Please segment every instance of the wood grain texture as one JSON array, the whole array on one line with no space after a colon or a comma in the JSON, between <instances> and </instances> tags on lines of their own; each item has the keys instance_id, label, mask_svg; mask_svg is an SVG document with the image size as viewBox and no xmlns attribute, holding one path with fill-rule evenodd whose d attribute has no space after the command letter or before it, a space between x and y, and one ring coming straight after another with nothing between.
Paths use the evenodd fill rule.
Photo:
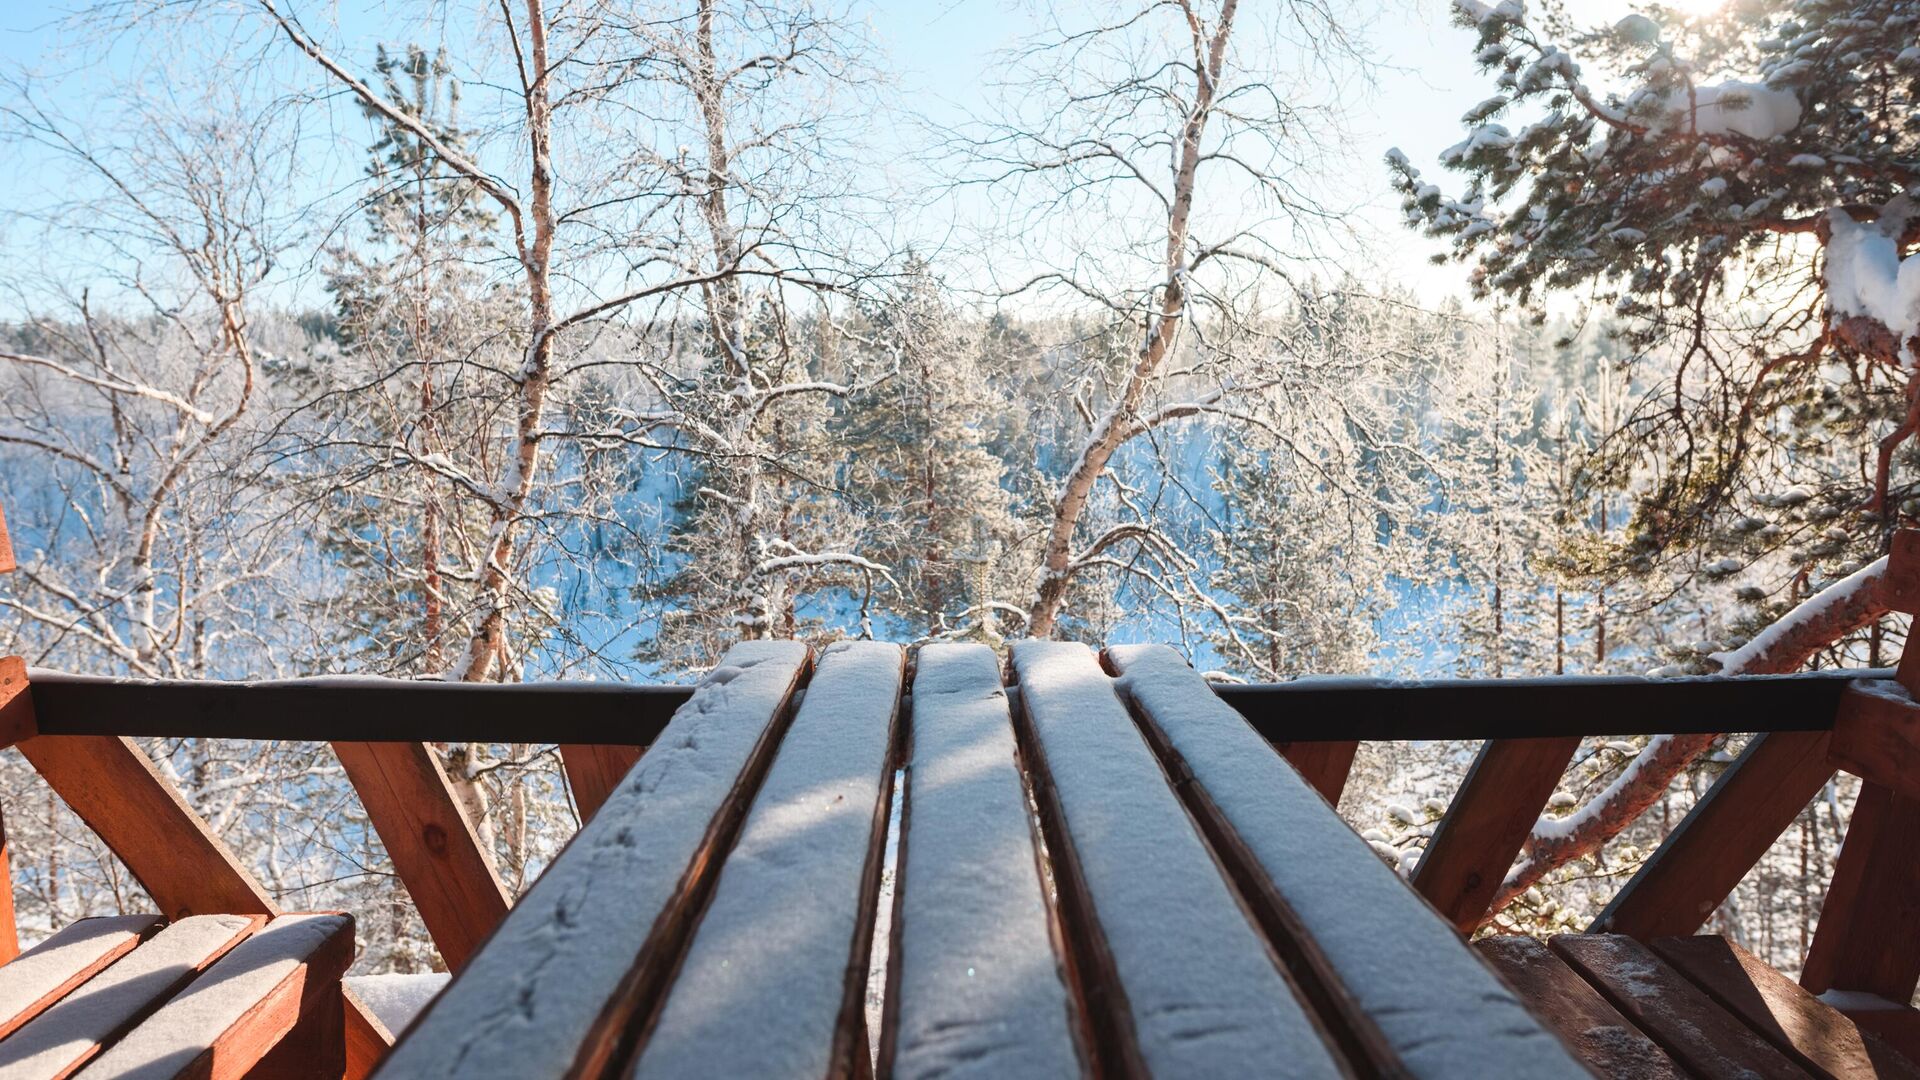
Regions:
<instances>
[{"instance_id":1,"label":"wood grain texture","mask_svg":"<svg viewBox=\"0 0 1920 1080\"><path fill-rule=\"evenodd\" d=\"M4 508L0 506L0 573L12 572L16 567L16 562L5 518Z\"/></svg>"},{"instance_id":2,"label":"wood grain texture","mask_svg":"<svg viewBox=\"0 0 1920 1080\"><path fill-rule=\"evenodd\" d=\"M1841 697L1829 750L1830 762L1836 767L1911 797L1920 798L1920 706L1909 700L1896 681L1861 681L1848 689Z\"/></svg>"},{"instance_id":3,"label":"wood grain texture","mask_svg":"<svg viewBox=\"0 0 1920 1080\"><path fill-rule=\"evenodd\" d=\"M581 823L590 820L623 778L639 760L645 749L641 747L600 744L561 744L559 749L564 769Z\"/></svg>"},{"instance_id":4,"label":"wood grain texture","mask_svg":"<svg viewBox=\"0 0 1920 1080\"><path fill-rule=\"evenodd\" d=\"M512 904L470 822L460 807L434 751L420 743L337 742L332 745L449 971L459 971L503 918Z\"/></svg>"},{"instance_id":5,"label":"wood grain texture","mask_svg":"<svg viewBox=\"0 0 1920 1080\"><path fill-rule=\"evenodd\" d=\"M82 919L68 925L0 969L0 1039L5 1037L48 1009L77 987L131 951L162 924L158 916L132 915Z\"/></svg>"},{"instance_id":6,"label":"wood grain texture","mask_svg":"<svg viewBox=\"0 0 1920 1080\"><path fill-rule=\"evenodd\" d=\"M1510 867L1581 742L1576 736L1539 739L1491 740L1484 743L1421 856L1412 878L1413 886L1458 929L1466 934L1479 926Z\"/></svg>"},{"instance_id":7,"label":"wood grain texture","mask_svg":"<svg viewBox=\"0 0 1920 1080\"><path fill-rule=\"evenodd\" d=\"M1802 972L1801 984L1815 994L1834 989L1865 992L1898 1001L1910 1001L1920 980L1920 856L1913 845L1920 836L1920 801L1869 781L1862 783Z\"/></svg>"},{"instance_id":8,"label":"wood grain texture","mask_svg":"<svg viewBox=\"0 0 1920 1080\"><path fill-rule=\"evenodd\" d=\"M1535 1016L1551 1027L1598 1076L1614 1080L1683 1080L1686 1076L1666 1053L1539 940L1524 936L1494 935L1475 942L1476 950L1521 998Z\"/></svg>"},{"instance_id":9,"label":"wood grain texture","mask_svg":"<svg viewBox=\"0 0 1920 1080\"><path fill-rule=\"evenodd\" d=\"M1827 759L1830 732L1774 732L1756 736L1649 859L1608 904L1588 930L1593 933L1621 933L1644 941L1657 937L1691 934L1698 929L1829 779L1834 771Z\"/></svg>"},{"instance_id":10,"label":"wood grain texture","mask_svg":"<svg viewBox=\"0 0 1920 1080\"><path fill-rule=\"evenodd\" d=\"M1276 744L1275 748L1330 805L1337 807L1352 769L1359 745L1359 741L1321 741L1317 742L1292 742Z\"/></svg>"},{"instance_id":11,"label":"wood grain texture","mask_svg":"<svg viewBox=\"0 0 1920 1080\"><path fill-rule=\"evenodd\" d=\"M37 734L36 715L25 662L18 656L0 656L0 747L14 745Z\"/></svg>"},{"instance_id":12,"label":"wood grain texture","mask_svg":"<svg viewBox=\"0 0 1920 1080\"><path fill-rule=\"evenodd\" d=\"M1913 1080L1920 1077L1920 1069L1876 1038L1861 1031L1855 1023L1765 963L1720 936L1656 938L1653 948L1730 1012L1814 1075L1839 1080Z\"/></svg>"},{"instance_id":13,"label":"wood grain texture","mask_svg":"<svg viewBox=\"0 0 1920 1080\"><path fill-rule=\"evenodd\" d=\"M1869 1032L1913 1062L1920 1063L1920 1011L1907 1004L1856 991L1831 991L1820 995L1822 1002L1838 1010L1863 1031Z\"/></svg>"},{"instance_id":14,"label":"wood grain texture","mask_svg":"<svg viewBox=\"0 0 1920 1080\"><path fill-rule=\"evenodd\" d=\"M1551 940L1549 947L1621 1013L1693 1075L1711 1078L1747 1077L1751 1080L1798 1080L1806 1075L1804 1071L1639 941L1619 935L1560 935Z\"/></svg>"}]
</instances>

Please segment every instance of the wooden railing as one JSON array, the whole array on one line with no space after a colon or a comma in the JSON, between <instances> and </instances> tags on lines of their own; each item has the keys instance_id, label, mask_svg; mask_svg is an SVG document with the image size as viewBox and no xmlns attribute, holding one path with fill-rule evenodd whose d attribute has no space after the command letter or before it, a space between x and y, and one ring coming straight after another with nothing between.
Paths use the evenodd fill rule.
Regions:
<instances>
[{"instance_id":1,"label":"wooden railing","mask_svg":"<svg viewBox=\"0 0 1920 1080\"><path fill-rule=\"evenodd\" d=\"M1743 678L1564 678L1502 681L1334 679L1219 687L1215 690L1327 798L1337 802L1360 741L1486 739L1417 866L1412 885L1463 931L1477 927L1584 736L1739 731L1758 735L1601 914L1593 928L1645 939L1695 932L1831 777L1842 768L1865 781L1806 961L1803 981L1811 990L1854 990L1846 1011L1912 1053L1920 1034L1908 1002L1920 977L1920 935L1911 932L1920 898L1920 709L1906 693L1920 688L1920 652L1897 669ZM500 685L334 679L241 683L144 681L33 671L13 657L0 659L0 745L16 745L47 782L123 861L167 916L278 913L266 890L161 777L133 737L325 741L332 744L446 965L458 971L507 913L510 901L428 742L559 743L575 799L588 818L688 697L688 688L593 683ZM1884 586L1895 610L1920 611L1920 540L1901 535ZM365 1072L386 1046L386 1036L362 1010L349 1010L354 1076ZM17 951L10 890L0 890L0 960ZM0 572L13 565L0 517Z\"/></svg>"}]
</instances>

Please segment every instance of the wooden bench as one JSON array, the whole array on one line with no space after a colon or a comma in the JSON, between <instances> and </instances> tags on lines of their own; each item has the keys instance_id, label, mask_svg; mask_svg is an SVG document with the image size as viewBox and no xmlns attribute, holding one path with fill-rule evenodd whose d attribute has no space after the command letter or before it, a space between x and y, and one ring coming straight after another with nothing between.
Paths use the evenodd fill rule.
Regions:
<instances>
[{"instance_id":1,"label":"wooden bench","mask_svg":"<svg viewBox=\"0 0 1920 1080\"><path fill-rule=\"evenodd\" d=\"M1619 934L1560 935L1547 944L1528 938L1493 936L1475 945L1527 1002L1601 1077L1693 1077L1721 1080L1821 1077L1833 1080L1920 1079L1920 1069L1864 1027L1722 937L1710 935L1658 939L1647 945Z\"/></svg>"},{"instance_id":2,"label":"wooden bench","mask_svg":"<svg viewBox=\"0 0 1920 1080\"><path fill-rule=\"evenodd\" d=\"M353 919L337 912L275 916L197 915L167 925L155 915L80 919L0 968L0 1080L50 1080L75 1074L106 1078L341 1077L346 1065L346 1028L340 980L353 957Z\"/></svg>"},{"instance_id":3,"label":"wooden bench","mask_svg":"<svg viewBox=\"0 0 1920 1080\"><path fill-rule=\"evenodd\" d=\"M1169 649L1114 649L1103 662L1083 645L1016 644L1007 688L994 654L980 646L942 645L919 649L911 676L899 646L842 642L815 655L795 642L737 645L695 692L573 841L379 1066L378 1077L847 1076L1273 1075L1588 1076L1587 1070L1437 915L1338 818L1322 797ZM885 1006L871 1031L864 1002L876 922L889 943ZM892 903L880 887L895 814Z\"/></svg>"}]
</instances>

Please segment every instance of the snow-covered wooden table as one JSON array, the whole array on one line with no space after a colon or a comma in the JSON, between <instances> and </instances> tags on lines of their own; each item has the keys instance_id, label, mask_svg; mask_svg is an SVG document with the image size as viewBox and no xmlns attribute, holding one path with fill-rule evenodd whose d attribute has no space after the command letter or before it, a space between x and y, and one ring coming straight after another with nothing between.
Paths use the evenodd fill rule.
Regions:
<instances>
[{"instance_id":1,"label":"snow-covered wooden table","mask_svg":"<svg viewBox=\"0 0 1920 1080\"><path fill-rule=\"evenodd\" d=\"M803 644L768 642L735 646L570 846L381 1064L382 1077L735 1076L866 1075L876 1061L883 1076L1254 1075L1581 1076L1586 1070L1469 948L1259 735L1168 648L1115 648L1102 660L1080 644L1015 645L1008 690L994 654L981 646L926 646L910 679L899 646L843 642L813 657ZM866 1022L870 955L876 920L886 926L888 987L877 1033ZM882 890L891 833L896 880Z\"/></svg>"}]
</instances>

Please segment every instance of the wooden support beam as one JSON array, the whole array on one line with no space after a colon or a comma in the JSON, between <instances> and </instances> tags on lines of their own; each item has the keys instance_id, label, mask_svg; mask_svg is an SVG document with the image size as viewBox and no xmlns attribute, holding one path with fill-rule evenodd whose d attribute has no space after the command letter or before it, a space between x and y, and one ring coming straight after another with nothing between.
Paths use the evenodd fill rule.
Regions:
<instances>
[{"instance_id":1,"label":"wooden support beam","mask_svg":"<svg viewBox=\"0 0 1920 1080\"><path fill-rule=\"evenodd\" d=\"M642 747L603 744L561 744L559 749L565 774L582 824L589 821L645 751Z\"/></svg>"},{"instance_id":2,"label":"wooden support beam","mask_svg":"<svg viewBox=\"0 0 1920 1080\"><path fill-rule=\"evenodd\" d=\"M1776 732L1757 736L1596 919L1588 932L1625 934L1641 940L1694 933L1831 777L1833 770L1827 759L1830 732Z\"/></svg>"},{"instance_id":3,"label":"wooden support beam","mask_svg":"<svg viewBox=\"0 0 1920 1080\"><path fill-rule=\"evenodd\" d=\"M0 573L12 572L16 567L16 563L5 519L4 509L0 507Z\"/></svg>"},{"instance_id":4,"label":"wooden support beam","mask_svg":"<svg viewBox=\"0 0 1920 1080\"><path fill-rule=\"evenodd\" d=\"M1275 748L1330 805L1337 807L1350 774L1359 745L1358 741L1324 741L1320 742L1292 742L1275 744Z\"/></svg>"},{"instance_id":5,"label":"wooden support beam","mask_svg":"<svg viewBox=\"0 0 1920 1080\"><path fill-rule=\"evenodd\" d=\"M106 736L39 736L20 743L20 750L48 784L117 855L165 914L174 919L201 914L277 915L279 910L262 886L206 826L131 740ZM364 1065L367 1049L391 1043L391 1037L364 1006L348 996L346 1014L349 1045L361 1045ZM366 1075L349 1070L348 1077Z\"/></svg>"},{"instance_id":6,"label":"wooden support beam","mask_svg":"<svg viewBox=\"0 0 1920 1080\"><path fill-rule=\"evenodd\" d=\"M1464 934L1478 928L1517 854L1580 744L1578 736L1537 739L1489 740L1484 744L1420 858L1412 879L1413 886Z\"/></svg>"},{"instance_id":7,"label":"wooden support beam","mask_svg":"<svg viewBox=\"0 0 1920 1080\"><path fill-rule=\"evenodd\" d=\"M1892 680L1859 680L1843 693L1838 707L1829 754L1833 766L1911 797L1920 797L1920 704L1916 704L1899 683Z\"/></svg>"},{"instance_id":8,"label":"wooden support beam","mask_svg":"<svg viewBox=\"0 0 1920 1080\"><path fill-rule=\"evenodd\" d=\"M1910 1000L1920 979L1920 934L1914 931L1920 912L1920 861L1912 846L1920 831L1920 801L1869 781L1862 784L1802 972L1801 984L1816 994L1835 989L1863 992L1902 1002Z\"/></svg>"},{"instance_id":9,"label":"wooden support beam","mask_svg":"<svg viewBox=\"0 0 1920 1080\"><path fill-rule=\"evenodd\" d=\"M0 747L15 744L35 733L34 713L24 660L15 656L0 657ZM10 868L11 853L4 817L4 811L0 811L0 964L11 960L20 953ZM4 527L0 524L0 545L4 545Z\"/></svg>"},{"instance_id":10,"label":"wooden support beam","mask_svg":"<svg viewBox=\"0 0 1920 1080\"><path fill-rule=\"evenodd\" d=\"M336 742L332 745L449 970L458 972L503 918L512 903L472 825L458 803L435 753L421 743Z\"/></svg>"}]
</instances>

